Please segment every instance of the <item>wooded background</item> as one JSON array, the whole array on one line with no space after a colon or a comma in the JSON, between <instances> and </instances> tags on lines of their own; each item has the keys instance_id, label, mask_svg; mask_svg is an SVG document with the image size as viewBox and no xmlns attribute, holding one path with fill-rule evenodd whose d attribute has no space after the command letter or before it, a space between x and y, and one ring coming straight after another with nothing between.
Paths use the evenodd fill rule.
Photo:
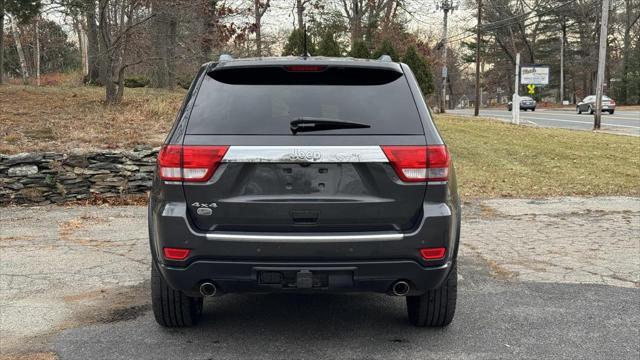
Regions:
<instances>
[{"instance_id":1,"label":"wooded background","mask_svg":"<svg viewBox=\"0 0 640 360\"><path fill-rule=\"evenodd\" d=\"M161 88L188 87L199 66L227 52L235 57L302 55L306 26L308 51L312 55L375 58L388 53L394 60L407 62L416 73L424 94L432 100L440 92L443 43L441 29L442 13L435 11L434 1L405 0L10 0L0 0L0 82L21 82L37 85L55 84L60 74L79 73L86 85L104 86L106 104L121 102L126 86L145 86ZM484 0L483 5L481 55L483 99L484 104L504 102L513 93L515 54L520 52L523 64L543 64L551 66L551 83L536 94L538 100L560 102L560 79L561 47L564 58L564 99L574 102L595 92L601 0ZM640 104L640 0L613 0L610 13L605 92L622 104ZM450 25L448 40L448 108L475 101L473 73L475 62L476 0L468 0L457 4L464 15Z\"/></svg>"}]
</instances>

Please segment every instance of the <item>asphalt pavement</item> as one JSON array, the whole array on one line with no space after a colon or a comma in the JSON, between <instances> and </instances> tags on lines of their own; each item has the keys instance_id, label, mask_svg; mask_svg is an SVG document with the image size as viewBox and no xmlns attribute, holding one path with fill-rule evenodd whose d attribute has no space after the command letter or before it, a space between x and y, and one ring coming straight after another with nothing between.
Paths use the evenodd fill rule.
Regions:
<instances>
[{"instance_id":1,"label":"asphalt pavement","mask_svg":"<svg viewBox=\"0 0 640 360\"><path fill-rule=\"evenodd\" d=\"M226 295L206 300L203 319L197 327L186 329L165 329L156 324L151 311L149 291L150 264L145 207L75 206L10 207L0 209L0 360L131 359L615 359L640 359L640 197L573 197L544 199L495 199L464 203L460 254L458 306L453 323L445 329L421 329L408 324L404 299L380 294L316 294Z\"/></svg>"},{"instance_id":2,"label":"asphalt pavement","mask_svg":"<svg viewBox=\"0 0 640 360\"><path fill-rule=\"evenodd\" d=\"M585 114L579 114L569 109L548 109L538 108L535 112L520 110L521 123L535 126L561 128L592 131L593 126L593 115ZM602 115L601 130L608 132L640 136L640 111L634 110L618 110L612 115L606 113ZM512 118L512 113L505 108L494 108L480 109L480 116L498 119L498 120L510 122ZM458 115L473 116L473 109L457 109L448 111L449 113Z\"/></svg>"},{"instance_id":3,"label":"asphalt pavement","mask_svg":"<svg viewBox=\"0 0 640 360\"><path fill-rule=\"evenodd\" d=\"M487 266L472 258L461 258L462 277L455 320L447 329L425 329L412 327L406 319L404 299L380 295L229 295L206 301L203 319L197 328L170 330L159 328L150 312L143 312L137 319L73 329L62 333L53 343L53 351L62 359L382 359L637 359L639 335L638 289L593 285L537 283L513 283L492 280Z\"/></svg>"}]
</instances>

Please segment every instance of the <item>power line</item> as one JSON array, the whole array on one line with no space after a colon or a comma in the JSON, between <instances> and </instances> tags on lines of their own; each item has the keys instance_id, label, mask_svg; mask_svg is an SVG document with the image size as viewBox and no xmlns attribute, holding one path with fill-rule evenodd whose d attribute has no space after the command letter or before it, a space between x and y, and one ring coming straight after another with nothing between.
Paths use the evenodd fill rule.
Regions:
<instances>
[{"instance_id":1,"label":"power line","mask_svg":"<svg viewBox=\"0 0 640 360\"><path fill-rule=\"evenodd\" d=\"M576 2L578 0L569 0L569 1L548 9L540 11L532 10L528 12L510 17L511 18L502 19L491 23L483 24L481 31L485 32L499 29L516 24L515 20L526 22L526 21L534 18L557 10L561 8ZM471 37L475 36L475 31L472 29L468 29L450 37L448 41L453 43L461 41ZM592 6L597 5L598 0L594 0L591 5ZM519 19L524 16L526 17L523 19Z\"/></svg>"}]
</instances>

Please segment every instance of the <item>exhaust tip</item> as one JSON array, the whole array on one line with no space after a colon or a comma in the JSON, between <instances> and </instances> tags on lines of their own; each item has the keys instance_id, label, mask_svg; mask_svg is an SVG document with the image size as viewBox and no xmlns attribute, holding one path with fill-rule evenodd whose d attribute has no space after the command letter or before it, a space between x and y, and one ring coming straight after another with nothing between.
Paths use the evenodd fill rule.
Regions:
<instances>
[{"instance_id":1,"label":"exhaust tip","mask_svg":"<svg viewBox=\"0 0 640 360\"><path fill-rule=\"evenodd\" d=\"M396 296L405 296L409 293L410 289L410 285L405 281L402 280L395 282L392 287L392 293Z\"/></svg>"},{"instance_id":2,"label":"exhaust tip","mask_svg":"<svg viewBox=\"0 0 640 360\"><path fill-rule=\"evenodd\" d=\"M202 296L206 297L210 297L215 295L217 291L217 289L216 285L210 282L205 282L200 285L200 292Z\"/></svg>"}]
</instances>

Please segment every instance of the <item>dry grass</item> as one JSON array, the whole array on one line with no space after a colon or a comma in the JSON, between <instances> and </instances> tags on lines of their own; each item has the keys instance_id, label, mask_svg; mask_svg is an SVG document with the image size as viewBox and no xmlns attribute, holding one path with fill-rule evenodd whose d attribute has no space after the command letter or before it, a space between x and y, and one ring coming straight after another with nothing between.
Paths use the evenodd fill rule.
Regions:
<instances>
[{"instance_id":1,"label":"dry grass","mask_svg":"<svg viewBox=\"0 0 640 360\"><path fill-rule=\"evenodd\" d=\"M454 157L460 191L463 197L533 197L579 195L640 195L640 138L572 130L539 128L512 125L494 120L465 118L445 115L437 117L436 122Z\"/></svg>"},{"instance_id":2,"label":"dry grass","mask_svg":"<svg viewBox=\"0 0 640 360\"><path fill-rule=\"evenodd\" d=\"M509 125L498 121L446 116L437 116L437 123L454 156L461 194L466 198L489 197L534 197L568 195L640 195L640 138L558 129L548 129ZM147 89L126 89L124 103L118 106L106 107L102 103L104 89L92 87L34 87L10 85L0 87L0 153L8 153L95 148L129 148L138 144L160 145L176 115L185 92L181 90L173 91L162 91ZM127 200L133 203L145 202L144 196ZM90 203L109 203L113 200L97 199Z\"/></svg>"},{"instance_id":3,"label":"dry grass","mask_svg":"<svg viewBox=\"0 0 640 360\"><path fill-rule=\"evenodd\" d=\"M176 115L185 92L144 89L126 89L123 104L116 106L103 106L104 89L96 87L40 87L9 85L0 87L0 153L16 153L24 151L43 151L94 148L128 148L138 144L146 144L157 145L161 144Z\"/></svg>"}]
</instances>

